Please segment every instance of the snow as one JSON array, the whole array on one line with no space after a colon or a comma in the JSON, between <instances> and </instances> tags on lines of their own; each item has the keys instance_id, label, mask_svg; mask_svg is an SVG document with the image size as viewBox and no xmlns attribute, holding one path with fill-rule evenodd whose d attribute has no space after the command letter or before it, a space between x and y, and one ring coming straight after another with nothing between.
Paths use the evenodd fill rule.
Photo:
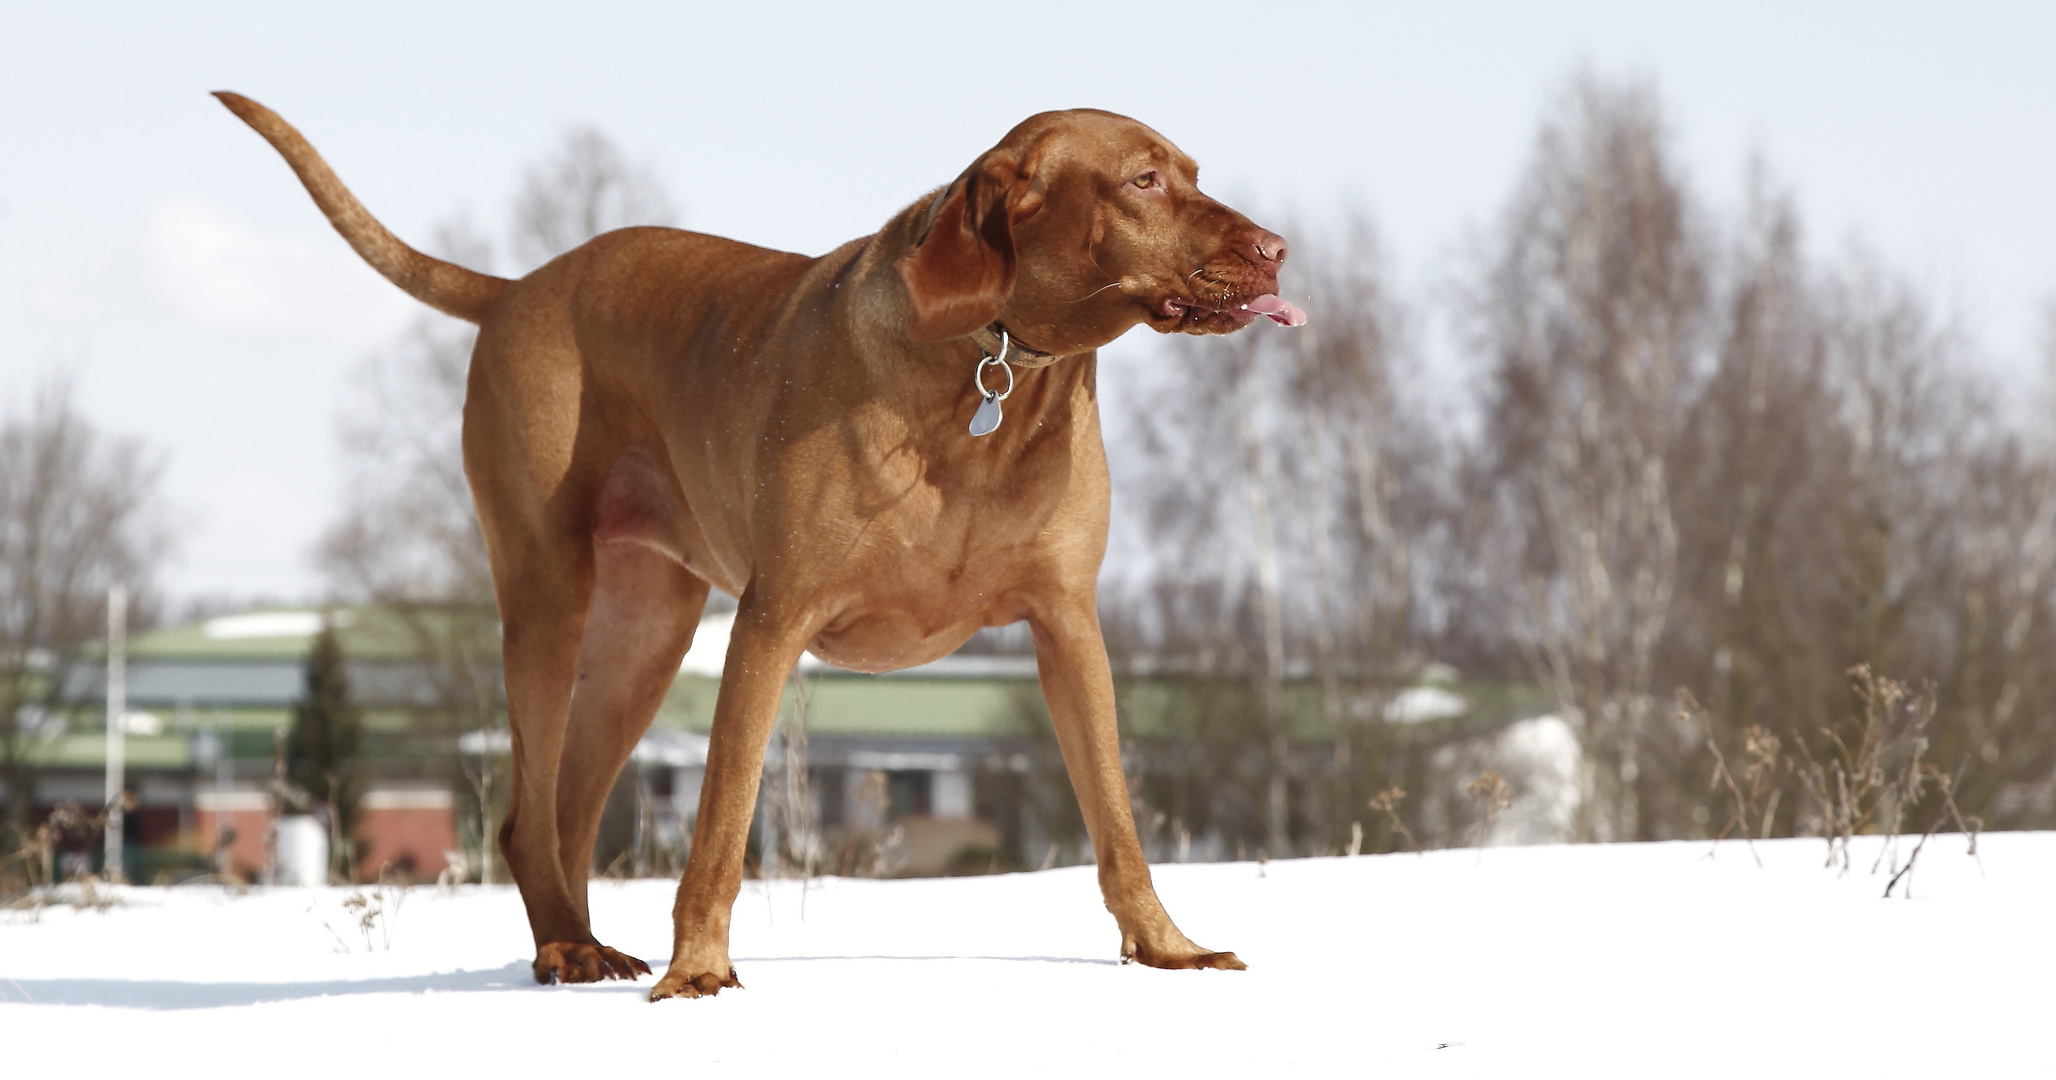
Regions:
<instances>
[{"instance_id":1,"label":"snow","mask_svg":"<svg viewBox=\"0 0 2056 1080\"><path fill-rule=\"evenodd\" d=\"M1425 685L1408 688L1400 692L1384 706L1383 715L1388 722L1404 724L1417 724L1462 715L1469 710L1469 701L1454 693L1438 686Z\"/></svg>"},{"instance_id":2,"label":"snow","mask_svg":"<svg viewBox=\"0 0 2056 1080\"><path fill-rule=\"evenodd\" d=\"M288 637L310 637L321 631L324 615L318 611L279 611L251 613L218 617L207 621L203 627L203 635L210 640L233 640Z\"/></svg>"},{"instance_id":3,"label":"snow","mask_svg":"<svg viewBox=\"0 0 2056 1080\"><path fill-rule=\"evenodd\" d=\"M709 611L704 614L694 634L692 642L680 665L680 672L718 679L723 672L735 616L734 611Z\"/></svg>"},{"instance_id":4,"label":"snow","mask_svg":"<svg viewBox=\"0 0 2056 1080\"><path fill-rule=\"evenodd\" d=\"M1912 899L1881 899L1887 875L1866 873L1883 840L1860 837L1851 874L1824 869L1821 840L1757 843L1720 843L1506 847L1400 855L1154 868L1165 904L1195 941L1240 952L1249 972L1162 972L1114 963L1117 940L1089 867L980 878L896 881L747 882L735 910L732 951L745 986L711 1000L646 1003L650 981L539 988L528 977L527 928L511 887L418 888L383 898L398 909L361 934L341 889L125 888L107 911L55 906L0 922L0 1028L18 1076L119 1056L150 1074L199 1075L235 1066L304 1075L540 1075L547 1069L777 1076L908 1075L1212 1076L1255 1067L1270 1075L1682 1077L2044 1075L2056 930L2046 911L2056 876L2056 832L1986 835L1976 862L1956 835L1931 840L1912 878ZM661 967L669 947L670 882L596 883L590 901L600 937Z\"/></svg>"},{"instance_id":5,"label":"snow","mask_svg":"<svg viewBox=\"0 0 2056 1080\"><path fill-rule=\"evenodd\" d=\"M161 736L165 728L164 720L157 714L145 711L125 711L121 718L121 727L125 734L143 736Z\"/></svg>"},{"instance_id":6,"label":"snow","mask_svg":"<svg viewBox=\"0 0 2056 1080\"><path fill-rule=\"evenodd\" d=\"M1545 844L1573 835L1573 819L1579 803L1579 773L1583 757L1581 747L1573 727L1559 716L1549 714L1520 720L1506 727L1495 739L1491 758L1516 775L1514 799L1495 829L1495 837L1509 837L1514 843Z\"/></svg>"},{"instance_id":7,"label":"snow","mask_svg":"<svg viewBox=\"0 0 2056 1080\"><path fill-rule=\"evenodd\" d=\"M683 673L718 679L723 673L736 614L734 610L704 612L687 653L682 657L679 670ZM811 672L827 666L810 652L803 653L798 663L799 670Z\"/></svg>"}]
</instances>

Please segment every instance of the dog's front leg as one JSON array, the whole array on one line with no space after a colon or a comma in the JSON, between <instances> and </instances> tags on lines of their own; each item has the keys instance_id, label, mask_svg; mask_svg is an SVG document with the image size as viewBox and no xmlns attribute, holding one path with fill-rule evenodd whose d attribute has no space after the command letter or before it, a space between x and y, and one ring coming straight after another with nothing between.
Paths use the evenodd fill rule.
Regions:
<instances>
[{"instance_id":1,"label":"dog's front leg","mask_svg":"<svg viewBox=\"0 0 2056 1080\"><path fill-rule=\"evenodd\" d=\"M1097 858L1099 880L1105 902L1120 928L1122 958L1161 968L1243 969L1245 965L1231 952L1211 952L1196 945L1175 926L1156 895L1134 822L1120 756L1111 669L1090 594L1082 601L1072 601L1030 614L1040 679L1058 740Z\"/></svg>"},{"instance_id":2,"label":"dog's front leg","mask_svg":"<svg viewBox=\"0 0 2056 1080\"><path fill-rule=\"evenodd\" d=\"M674 905L674 948L669 967L649 998L714 996L722 987L740 987L728 951L731 910L740 888L750 824L756 802L766 746L778 712L786 678L819 625L786 615L756 597L754 589L744 592L734 624L717 700L693 842Z\"/></svg>"}]
</instances>

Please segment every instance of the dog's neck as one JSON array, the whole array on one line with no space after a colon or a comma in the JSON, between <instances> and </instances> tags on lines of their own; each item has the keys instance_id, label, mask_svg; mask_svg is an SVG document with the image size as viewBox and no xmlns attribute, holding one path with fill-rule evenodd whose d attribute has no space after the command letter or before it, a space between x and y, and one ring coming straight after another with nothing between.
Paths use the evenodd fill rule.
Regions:
<instances>
[{"instance_id":1,"label":"dog's neck","mask_svg":"<svg viewBox=\"0 0 2056 1080\"><path fill-rule=\"evenodd\" d=\"M934 192L927 200L909 206L855 250L837 274L834 287L838 290L851 277L876 275L895 279L892 289L898 289L898 262L927 232L948 188ZM1004 343L1006 363L1025 371L1046 367L1063 358L1062 354L1047 353L1029 346L997 319L963 338L937 344L952 357L957 340L967 342L988 357L1000 357ZM904 317L895 323L872 324L904 342Z\"/></svg>"},{"instance_id":2,"label":"dog's neck","mask_svg":"<svg viewBox=\"0 0 2056 1080\"><path fill-rule=\"evenodd\" d=\"M1034 369L1046 366L1062 358L1058 355L1042 352L1028 346L996 321L970 334L970 340L989 357L1002 358L1010 364L1025 369ZM1002 357L1003 346L1006 354Z\"/></svg>"}]
</instances>

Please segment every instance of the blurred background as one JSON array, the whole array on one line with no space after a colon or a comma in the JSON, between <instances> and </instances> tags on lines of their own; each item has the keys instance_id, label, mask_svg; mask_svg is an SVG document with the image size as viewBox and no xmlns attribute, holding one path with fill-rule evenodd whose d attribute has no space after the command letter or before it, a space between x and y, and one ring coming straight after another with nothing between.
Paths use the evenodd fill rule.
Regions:
<instances>
[{"instance_id":1,"label":"blurred background","mask_svg":"<svg viewBox=\"0 0 2056 1080\"><path fill-rule=\"evenodd\" d=\"M1131 784L1152 857L1178 860L1371 852L1467 844L2056 826L2056 458L2049 373L2056 360L2055 12L2030 4L1186 4L1174 9L635 5L12 5L0 18L0 529L0 768L9 881L101 871L108 587L129 591L128 876L266 875L274 818L311 812L327 825L337 877L504 878L486 841L506 786L496 618L455 446L469 328L422 311L348 252L271 150L205 93L232 88L273 106L306 134L371 210L407 241L493 273L520 274L600 230L670 224L812 254L870 232L1037 110L1089 105L1137 116L1201 161L1203 185L1293 241L1284 287L1314 323L1202 341L1133 333L1101 354L1116 516L1101 605L1120 680ZM999 631L928 669L875 679L804 667L773 745L755 859L759 872L978 873L1090 858L1035 689L1026 635ZM668 872L685 854L725 625L716 609L611 808L599 859L617 873Z\"/></svg>"}]
</instances>

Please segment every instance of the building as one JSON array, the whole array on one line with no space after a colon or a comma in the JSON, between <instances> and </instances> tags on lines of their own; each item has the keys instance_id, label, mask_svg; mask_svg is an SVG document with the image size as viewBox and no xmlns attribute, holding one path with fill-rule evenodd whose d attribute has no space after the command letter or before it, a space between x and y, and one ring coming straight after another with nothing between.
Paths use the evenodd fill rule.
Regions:
<instances>
[{"instance_id":1,"label":"building","mask_svg":"<svg viewBox=\"0 0 2056 1080\"><path fill-rule=\"evenodd\" d=\"M506 800L508 743L498 691L496 627L469 651L491 667L472 681L490 686L493 699L468 711L485 723L452 720L447 660L466 631L452 616L364 608L292 608L237 613L136 635L128 648L125 758L134 807L127 815L132 880L179 880L210 872L259 881L271 866L268 838L279 809L277 764L312 642L326 619L336 625L354 698L365 714L364 762L370 781L361 804L356 871L361 880L387 873L430 881L452 868L471 877L486 851L475 808L483 796L495 825ZM1022 689L1034 687L1033 660L1025 657L958 656L888 677L842 672L808 659L797 676L766 766L764 824L801 819L824 861L855 845L892 849L864 869L888 873L941 873L963 852L990 853L1002 843L1002 826L980 816L975 773L1008 766ZM596 862L650 869L683 859L704 772L705 750L732 613L709 613L669 695L612 798ZM92 808L102 803L105 744L104 707L42 743L38 807L43 814L65 801ZM74 675L73 700L104 699L104 671L95 668ZM65 855L66 871L97 867L97 844L81 837ZM758 852L774 861L789 847L761 839Z\"/></svg>"},{"instance_id":2,"label":"building","mask_svg":"<svg viewBox=\"0 0 2056 1080\"><path fill-rule=\"evenodd\" d=\"M268 842L279 807L277 760L313 639L327 618L337 627L354 696L365 713L368 787L357 832L357 877L506 879L492 842L511 787L496 624L488 617L370 608L243 611L136 636L130 647L126 760L135 809L129 816L131 880L181 880L211 872L260 881L273 863ZM981 872L1090 858L1042 706L1033 659L985 636L974 648L907 671L875 676L840 671L806 657L790 682L765 762L750 851L759 872L789 872L797 862L820 874L911 875ZM732 612L708 612L658 714L611 793L594 854L597 873L668 874L682 865L689 847ZM1471 760L1454 754L1460 744L1491 758L1491 742L1544 704L1529 686L1454 682L1456 673L1430 664L1419 685L1352 701L1375 708L1357 721L1378 727L1398 786L1440 799L1420 804L1433 821L1462 814L1458 782L1443 774ZM1193 718L1255 708L1247 680L1201 678L1157 665L1133 664L1117 690L1136 797L1175 809L1176 785L1249 770L1232 738L1193 758ZM39 810L101 804L105 732L91 707L70 728L43 739ZM1295 783L1325 775L1336 756L1318 681L1294 670L1283 687ZM1233 858L1248 822L1184 822L1161 811L1140 821L1151 858ZM1527 771L1525 790L1564 786L1561 737L1536 766L1534 748L1498 754ZM98 837L75 837L61 872L97 867ZM103 674L95 669L74 677L73 700L100 699ZM1231 812L1249 801L1230 792ZM1529 801L1559 804L1561 792Z\"/></svg>"}]
</instances>

